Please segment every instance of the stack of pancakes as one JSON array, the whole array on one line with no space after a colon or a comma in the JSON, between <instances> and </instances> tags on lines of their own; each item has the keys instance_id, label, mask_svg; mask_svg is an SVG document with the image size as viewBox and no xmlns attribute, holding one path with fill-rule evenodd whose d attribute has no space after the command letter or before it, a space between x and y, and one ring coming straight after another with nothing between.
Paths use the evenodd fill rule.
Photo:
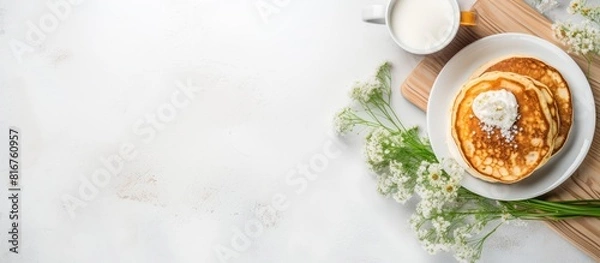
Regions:
<instances>
[{"instance_id":1,"label":"stack of pancakes","mask_svg":"<svg viewBox=\"0 0 600 263\"><path fill-rule=\"evenodd\" d=\"M573 110L570 91L566 82L557 70L537 58L512 56L512 57L498 59L480 67L463 86L455 99L452 110L451 129L453 139L471 175L486 181L509 184L525 179L544 164L563 147L570 131L573 119ZM490 128L478 119L472 108L475 98L483 92L505 90L513 94L517 104L518 116L510 128L510 132L502 131L497 127Z\"/></svg>"}]
</instances>

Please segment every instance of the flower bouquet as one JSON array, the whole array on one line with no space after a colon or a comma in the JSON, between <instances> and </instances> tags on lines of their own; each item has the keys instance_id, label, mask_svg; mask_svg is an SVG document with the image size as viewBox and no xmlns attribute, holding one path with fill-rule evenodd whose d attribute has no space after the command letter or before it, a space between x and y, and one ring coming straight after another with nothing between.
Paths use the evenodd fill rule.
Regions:
<instances>
[{"instance_id":1,"label":"flower bouquet","mask_svg":"<svg viewBox=\"0 0 600 263\"><path fill-rule=\"evenodd\" d=\"M377 189L382 195L390 197L402 204L412 198L418 198L418 202L409 222L417 237L426 251L433 254L443 251L452 252L457 260L465 262L473 262L480 258L485 241L502 225L511 222L521 224L527 220L562 220L580 217L600 217L600 200L547 201L540 199L533 199L517 201L499 201L486 198L472 192L460 185L461 180L466 172L452 159L439 160L434 153L428 139L420 136L417 128L405 127L391 105L391 84L390 63L384 63L376 71L373 77L366 81L356 83L350 92L351 104L340 111L333 120L338 134L345 134L361 128L359 133L366 133L365 147L366 163L377 176Z\"/></svg>"},{"instance_id":2,"label":"flower bouquet","mask_svg":"<svg viewBox=\"0 0 600 263\"><path fill-rule=\"evenodd\" d=\"M578 15L584 20L577 23L570 21L559 21L554 23L552 27L556 38L569 48L568 52L579 55L586 59L588 64L587 73L589 77L590 66L595 56L596 55L600 54L600 6L590 6L587 2L587 0L572 0L567 8L567 12L574 15Z\"/></svg>"}]
</instances>

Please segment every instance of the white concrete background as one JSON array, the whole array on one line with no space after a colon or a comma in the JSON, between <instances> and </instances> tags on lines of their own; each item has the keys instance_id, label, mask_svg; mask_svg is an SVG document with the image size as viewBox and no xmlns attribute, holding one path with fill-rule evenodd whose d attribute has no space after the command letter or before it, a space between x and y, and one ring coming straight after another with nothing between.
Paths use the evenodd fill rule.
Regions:
<instances>
[{"instance_id":1,"label":"white concrete background","mask_svg":"<svg viewBox=\"0 0 600 263\"><path fill-rule=\"evenodd\" d=\"M68 14L18 61L11 48L15 40L26 42L29 21L38 26L41 18L51 13L46 0L24 2L4 0L0 2L0 124L20 126L23 134L20 255L8 254L7 234L0 234L0 262L218 262L214 248L230 246L236 230L257 219L255 212L269 205L278 192L287 197L288 208L271 216L258 216L265 225L263 233L254 237L229 262L447 262L453 259L447 254L430 256L422 250L406 222L412 210L382 197L375 191L376 183L363 164L360 139L335 140L330 137L332 115L347 102L346 95L351 83L370 74L381 61L392 61L394 84L397 88L422 57L407 54L394 45L384 27L361 22L361 8L380 1L263 0L266 4L280 3L276 14L263 21L255 5L261 0L168 0L84 1ZM504 226L486 243L481 262L591 262L590 258L539 222L523 227ZM66 196L82 198L77 189L104 167L101 160L116 155L123 144L135 146L136 157L123 163L119 173L114 177L70 217L61 200ZM286 182L286 176L314 159L327 147L345 148L339 157L328 159L326 168L304 187ZM183 101L175 82L189 80L199 88L193 99L155 127L146 118L169 108L172 95ZM424 127L426 115L396 93L392 99L405 124ZM8 232L8 200L0 197L0 233ZM7 196L6 187L0 187L0 196ZM474 1L460 1L465 9Z\"/></svg>"}]
</instances>

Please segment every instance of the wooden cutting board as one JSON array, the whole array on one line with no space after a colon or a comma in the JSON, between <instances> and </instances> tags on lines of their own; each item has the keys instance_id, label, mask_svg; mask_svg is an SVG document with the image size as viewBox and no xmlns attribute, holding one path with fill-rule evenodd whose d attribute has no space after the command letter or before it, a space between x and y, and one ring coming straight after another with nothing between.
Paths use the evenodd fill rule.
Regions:
<instances>
[{"instance_id":1,"label":"wooden cutting board","mask_svg":"<svg viewBox=\"0 0 600 263\"><path fill-rule=\"evenodd\" d=\"M426 110L429 93L435 78L448 60L461 49L472 42L482 37L503 32L520 32L538 36L565 48L556 41L551 30L551 22L544 17L522 0L478 0L473 7L473 11L477 13L477 23L475 27L461 28L455 40L445 49L435 54L427 56L413 71L401 86L403 96L420 108ZM556 189L543 197L551 200L600 199L600 143L598 126L600 122L597 117L597 125L593 143L588 155L576 173L568 180ZM600 219L582 218L548 223L549 226L588 254L597 261L600 261ZM598 97L600 93L600 65L596 62L591 68L589 81L593 91L597 108L596 112L600 112ZM586 69L587 63L582 57L572 56L582 69Z\"/></svg>"}]
</instances>

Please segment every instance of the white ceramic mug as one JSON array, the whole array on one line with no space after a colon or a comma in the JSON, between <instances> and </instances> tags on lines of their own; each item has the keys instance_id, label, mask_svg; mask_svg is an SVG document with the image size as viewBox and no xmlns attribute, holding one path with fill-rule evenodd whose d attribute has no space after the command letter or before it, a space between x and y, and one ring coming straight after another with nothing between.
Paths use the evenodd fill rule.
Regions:
<instances>
[{"instance_id":1,"label":"white ceramic mug","mask_svg":"<svg viewBox=\"0 0 600 263\"><path fill-rule=\"evenodd\" d=\"M387 6L379 5L373 5L363 10L362 17L363 21L378 24L385 24L390 35L397 45L409 52L415 54L430 54L439 51L448 45L455 37L461 24L466 25L474 25L474 13L466 12L461 16L460 8L456 0L390 0ZM461 17L466 18L461 21Z\"/></svg>"}]
</instances>

